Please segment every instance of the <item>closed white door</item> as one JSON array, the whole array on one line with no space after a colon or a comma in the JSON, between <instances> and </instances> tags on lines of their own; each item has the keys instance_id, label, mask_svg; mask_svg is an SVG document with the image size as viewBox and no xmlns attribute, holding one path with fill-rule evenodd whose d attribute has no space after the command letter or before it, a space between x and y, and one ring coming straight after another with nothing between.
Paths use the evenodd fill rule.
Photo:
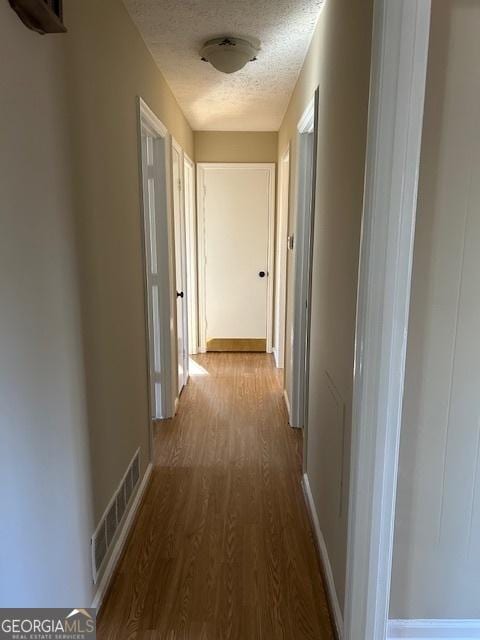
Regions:
<instances>
[{"instance_id":1,"label":"closed white door","mask_svg":"<svg viewBox=\"0 0 480 640\"><path fill-rule=\"evenodd\" d=\"M205 325L204 336L208 347L209 341L219 339L267 339L268 298L271 276L269 269L270 234L273 223L271 212L274 171L271 165L233 165L201 165L203 193L203 213Z\"/></svg>"},{"instance_id":2,"label":"closed white door","mask_svg":"<svg viewBox=\"0 0 480 640\"><path fill-rule=\"evenodd\" d=\"M188 379L188 322L186 276L186 257L183 182L183 160L181 150L174 144L172 148L173 190L175 249L175 271L177 306L177 340L178 362L178 393L180 394Z\"/></svg>"}]
</instances>

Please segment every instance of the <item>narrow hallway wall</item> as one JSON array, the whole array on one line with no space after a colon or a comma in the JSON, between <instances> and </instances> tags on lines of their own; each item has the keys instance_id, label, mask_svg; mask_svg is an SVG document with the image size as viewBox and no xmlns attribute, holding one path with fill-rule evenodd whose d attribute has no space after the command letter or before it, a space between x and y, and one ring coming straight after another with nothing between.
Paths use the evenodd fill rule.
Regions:
<instances>
[{"instance_id":1,"label":"narrow hallway wall","mask_svg":"<svg viewBox=\"0 0 480 640\"><path fill-rule=\"evenodd\" d=\"M252 132L246 131L242 132L208 131L196 131L194 135L195 145L195 157L197 162L277 162L278 132Z\"/></svg>"},{"instance_id":2,"label":"narrow hallway wall","mask_svg":"<svg viewBox=\"0 0 480 640\"><path fill-rule=\"evenodd\" d=\"M65 40L61 37L42 37L26 28L5 1L0 6L0 116L2 124L0 134L0 407L0 607L89 607L91 602L90 542L93 522L84 372L80 320L80 302L74 232L74 204L71 151L65 87Z\"/></svg>"},{"instance_id":3,"label":"narrow hallway wall","mask_svg":"<svg viewBox=\"0 0 480 640\"><path fill-rule=\"evenodd\" d=\"M194 155L193 134L169 88L120 0L65 0L64 18L69 31L66 37L69 103L74 158L76 225L80 271L89 425L90 430L95 523L100 518L137 447L141 447L141 476L147 464L149 415L147 397L147 357L145 345L144 278L143 273L137 123L137 96L141 96L190 155Z\"/></svg>"},{"instance_id":4,"label":"narrow hallway wall","mask_svg":"<svg viewBox=\"0 0 480 640\"><path fill-rule=\"evenodd\" d=\"M5 2L0 5L2 151L0 203L0 245L2 306L0 333L1 463L2 487L8 487L2 506L8 516L0 522L0 606L90 606L93 594L89 539L137 448L141 447L141 476L147 466L149 421L137 129L137 96L142 96L190 156L194 158L193 133L120 0L64 0L64 17L67 34L41 36L27 29Z\"/></svg>"},{"instance_id":5,"label":"narrow hallway wall","mask_svg":"<svg viewBox=\"0 0 480 640\"><path fill-rule=\"evenodd\" d=\"M362 212L372 27L372 2L352 2L348 0L326 0L301 73L279 133L279 160L291 141L291 174L289 235L295 233L296 126L319 85L319 103L317 177L312 287L310 372L307 473L333 573L338 600L343 611L345 588L347 525L356 297L360 230ZM287 287L286 367L291 358L293 264L292 255L289 251ZM286 390L290 392L291 380L286 376Z\"/></svg>"}]
</instances>

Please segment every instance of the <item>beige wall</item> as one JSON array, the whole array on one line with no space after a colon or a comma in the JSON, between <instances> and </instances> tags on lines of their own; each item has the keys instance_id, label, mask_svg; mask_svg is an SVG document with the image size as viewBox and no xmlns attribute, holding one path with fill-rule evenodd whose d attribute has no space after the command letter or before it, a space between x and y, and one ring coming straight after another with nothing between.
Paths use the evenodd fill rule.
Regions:
<instances>
[{"instance_id":1,"label":"beige wall","mask_svg":"<svg viewBox=\"0 0 480 640\"><path fill-rule=\"evenodd\" d=\"M65 38L69 82L68 90L75 163L75 200L82 301L82 317L90 432L95 521L100 517L137 447L142 447L142 468L145 468L148 442L147 361L145 346L145 329L141 220L139 204L137 121L136 96L141 96L158 116L190 156L194 156L193 135L175 100L120 0L65 0L64 17L69 30Z\"/></svg>"},{"instance_id":2,"label":"beige wall","mask_svg":"<svg viewBox=\"0 0 480 640\"><path fill-rule=\"evenodd\" d=\"M195 158L197 162L277 162L278 146L278 132L224 132L196 131L194 135L195 143Z\"/></svg>"},{"instance_id":3,"label":"beige wall","mask_svg":"<svg viewBox=\"0 0 480 640\"><path fill-rule=\"evenodd\" d=\"M1 370L0 375L1 433L7 437L0 447L2 486L9 486L8 518L1 518L0 606L88 606L91 602L90 536L137 448L141 447L142 472L147 464L149 411L147 401L145 330L137 129L137 95L142 96L189 154L194 158L193 134L120 0L64 0L64 14L68 34L41 36L26 29L5 2L0 4L0 38L4 54L0 58L1 113L0 276L3 303L0 327Z\"/></svg>"},{"instance_id":4,"label":"beige wall","mask_svg":"<svg viewBox=\"0 0 480 640\"><path fill-rule=\"evenodd\" d=\"M279 153L280 157L291 140L291 173L294 178L296 162L296 125L316 88L320 87L316 201L313 268L309 416L307 439L307 472L333 570L339 600L343 607L345 584L348 492L356 293L360 227L361 222L368 99L372 10L371 2L352 2L348 0L326 0L300 77L279 133ZM289 253L288 280L287 338L286 361L290 358L292 304L292 257ZM289 221L289 233L294 233L295 221L292 214ZM292 180L291 203L294 199L295 184Z\"/></svg>"},{"instance_id":5,"label":"beige wall","mask_svg":"<svg viewBox=\"0 0 480 640\"><path fill-rule=\"evenodd\" d=\"M478 335L480 323L480 143L479 128L480 98L480 4L471 0L447 0L433 3L419 190L402 432L401 441L390 618L480 618L480 452L480 341Z\"/></svg>"},{"instance_id":6,"label":"beige wall","mask_svg":"<svg viewBox=\"0 0 480 640\"><path fill-rule=\"evenodd\" d=\"M89 606L91 602L90 539L93 527L92 502L89 471L89 438L85 405L85 380L80 321L80 300L76 262L70 137L65 90L64 38L40 36L26 29L5 1L0 6L0 120L0 296L0 489L2 514L0 518L0 607L56 607Z\"/></svg>"}]
</instances>

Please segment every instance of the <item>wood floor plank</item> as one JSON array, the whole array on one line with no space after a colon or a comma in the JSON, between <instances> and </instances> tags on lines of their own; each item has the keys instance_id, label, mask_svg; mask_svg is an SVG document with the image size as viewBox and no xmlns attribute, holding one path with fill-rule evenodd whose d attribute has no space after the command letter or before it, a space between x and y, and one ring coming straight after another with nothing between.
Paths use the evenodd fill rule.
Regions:
<instances>
[{"instance_id":1,"label":"wood floor plank","mask_svg":"<svg viewBox=\"0 0 480 640\"><path fill-rule=\"evenodd\" d=\"M101 640L333 640L333 634L310 526L301 490L302 433L288 426L279 375L269 354L211 353L194 357L204 375L193 375L181 398L179 410L175 419L155 423L155 465L150 485L142 504L137 521L99 617L97 636Z\"/></svg>"}]
</instances>

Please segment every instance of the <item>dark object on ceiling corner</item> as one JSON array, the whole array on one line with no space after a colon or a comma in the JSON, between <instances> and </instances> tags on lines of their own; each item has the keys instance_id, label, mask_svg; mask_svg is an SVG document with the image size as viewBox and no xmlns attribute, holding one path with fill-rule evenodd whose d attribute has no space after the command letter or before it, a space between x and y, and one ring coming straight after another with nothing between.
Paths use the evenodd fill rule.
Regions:
<instances>
[{"instance_id":1,"label":"dark object on ceiling corner","mask_svg":"<svg viewBox=\"0 0 480 640\"><path fill-rule=\"evenodd\" d=\"M40 34L53 33L62 33L68 31L63 23L63 15L62 0L9 0L9 4L28 28Z\"/></svg>"}]
</instances>

